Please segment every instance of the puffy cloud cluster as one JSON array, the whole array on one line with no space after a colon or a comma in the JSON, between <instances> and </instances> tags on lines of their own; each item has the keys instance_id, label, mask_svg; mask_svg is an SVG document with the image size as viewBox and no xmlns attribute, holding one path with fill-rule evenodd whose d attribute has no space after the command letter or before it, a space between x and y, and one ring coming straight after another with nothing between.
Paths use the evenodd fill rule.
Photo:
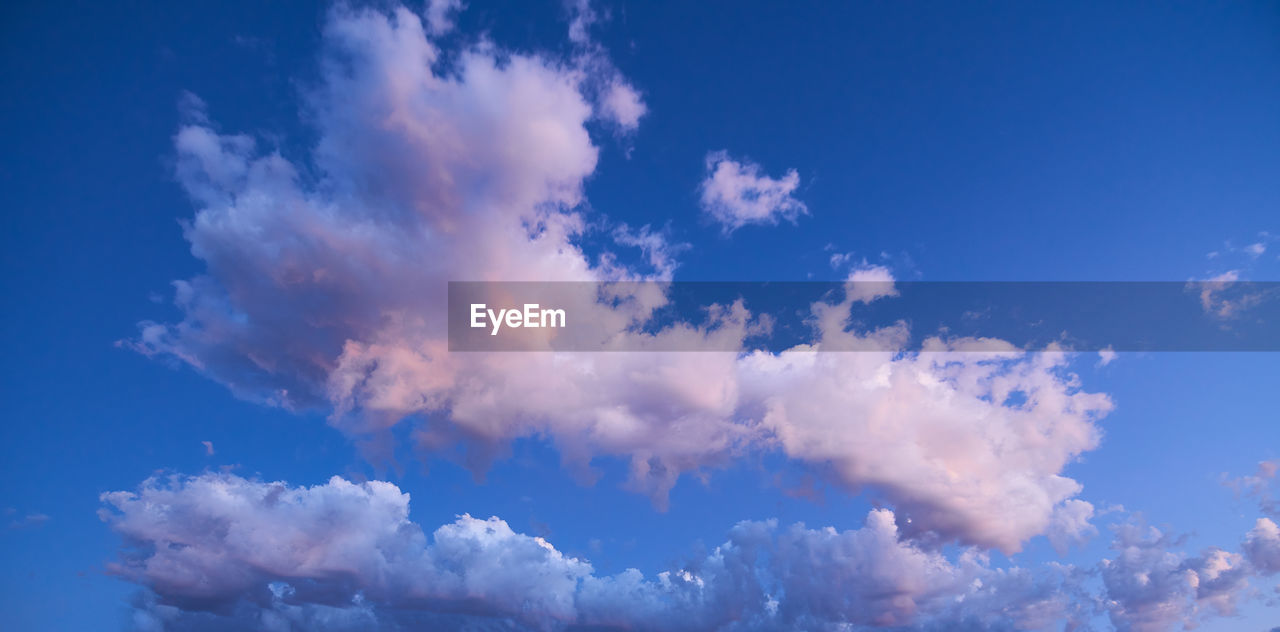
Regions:
<instances>
[{"instance_id":1,"label":"puffy cloud cluster","mask_svg":"<svg viewBox=\"0 0 1280 632\"><path fill-rule=\"evenodd\" d=\"M247 398L285 407L327 409L335 426L373 447L406 418L422 450L464 454L470 466L483 469L514 437L543 436L555 443L568 466L589 477L592 459L607 455L630 460L631 486L661 506L681 473L717 466L746 451L779 450L795 460L820 466L848 489L869 487L895 507L895 519L905 532L1014 551L1033 536L1052 531L1060 545L1088 535L1088 508L1062 468L1098 443L1097 419L1111 408L1106 396L1083 392L1061 354L966 353L965 341L934 340L925 354L815 352L883 348L907 339L904 326L860 333L851 323L858 304L892 295L892 276L882 267L855 271L845 296L812 306L813 341L784 353L448 354L445 309L447 280L554 281L644 280L669 275L675 266L671 248L655 232L611 230L616 247L641 249L650 273L610 253L591 257L578 245L587 228L582 191L598 160L589 122L630 111L600 87L622 85L619 73L585 34L573 59L503 52L487 42L462 49L444 61L433 34L447 28L451 7L433 4L426 23L414 12L334 8L324 32L323 80L310 90L306 108L318 134L313 153L295 162L248 136L221 132L201 112L175 135L178 177L199 209L184 231L207 274L175 283L179 323L144 322L132 346L147 354L177 358ZM651 284L601 303L593 296L569 297L594 336L649 339L700 341L717 336L716 348L732 348L762 326L741 304L712 309L705 323L680 323L654 333L638 329L667 299ZM766 178L757 167L712 154L703 201L730 224L793 217L806 209L792 197L799 177Z\"/></svg>"},{"instance_id":2,"label":"puffy cloud cluster","mask_svg":"<svg viewBox=\"0 0 1280 632\"><path fill-rule=\"evenodd\" d=\"M1260 572L1266 575L1272 575L1280 572L1280 527L1275 522L1268 518L1259 518L1254 526L1247 535L1244 545L1244 551L1249 561Z\"/></svg>"},{"instance_id":3,"label":"puffy cloud cluster","mask_svg":"<svg viewBox=\"0 0 1280 632\"><path fill-rule=\"evenodd\" d=\"M110 570L154 589L171 605L194 610L219 610L247 595L280 597L280 587L270 586L277 579L292 578L288 591L296 600L322 604L351 603L355 586L362 597L386 604L438 601L463 605L470 599L482 600L497 612L517 613L529 609L551 618L571 617L573 604L565 598L579 579L591 570L589 565L562 555L541 539L514 534L503 521L464 517L437 530L429 548L420 529L408 520L409 497L391 483L375 481L357 485L336 477L326 484L308 488L258 483L228 475L208 475L192 479L148 480L138 492L105 493L102 500L113 508L101 514L127 541L143 547Z\"/></svg>"},{"instance_id":4,"label":"puffy cloud cluster","mask_svg":"<svg viewBox=\"0 0 1280 632\"><path fill-rule=\"evenodd\" d=\"M1080 491L1080 485L1059 473L1078 453L1096 446L1099 434L1091 419L1110 408L1104 396L1073 391L1055 371L1066 359L1060 354L1040 354L1028 360L1017 353L945 353L953 348L934 340L937 351L899 359L878 352L753 354L742 360L744 391L762 394L754 403L763 425L787 454L806 462L827 463L838 478L851 487L871 485L892 499L912 531L929 531L1013 553L1027 538L1045 532L1064 503ZM824 334L820 343L836 349L856 349L869 344L866 337L844 331ZM1028 398L1021 406L1003 405L1017 392Z\"/></svg>"},{"instance_id":5,"label":"puffy cloud cluster","mask_svg":"<svg viewBox=\"0 0 1280 632\"><path fill-rule=\"evenodd\" d=\"M1189 558L1173 550L1178 541L1156 528L1132 523L1120 527L1113 545L1117 555L1101 563L1101 574L1106 593L1106 608L1112 621L1121 632L1153 632L1195 627L1199 621L1208 616L1227 616L1235 614L1237 605L1249 589L1249 580L1257 572L1241 555L1212 547L1197 557Z\"/></svg>"},{"instance_id":6,"label":"puffy cloud cluster","mask_svg":"<svg viewBox=\"0 0 1280 632\"><path fill-rule=\"evenodd\" d=\"M864 261L862 265L857 266L850 271L846 278L846 296L856 302L869 303L880 298L890 297L899 295L894 285L895 280L890 270L886 266L868 264Z\"/></svg>"},{"instance_id":7,"label":"puffy cloud cluster","mask_svg":"<svg viewBox=\"0 0 1280 632\"><path fill-rule=\"evenodd\" d=\"M1041 630L1073 629L1104 612L1117 629L1150 632L1191 627L1211 616L1229 616L1249 593L1251 578L1275 572L1278 529L1266 518L1246 538L1244 556L1213 547L1192 558L1177 551L1180 542L1156 529L1130 522L1117 528L1113 556L1092 569L1050 564L1036 568L994 568L980 548L963 547L948 555L907 537L891 509L872 510L862 527L843 531L763 521L740 522L714 550L651 576L632 568L614 575L598 575L588 561L564 555L544 539L514 532L505 521L462 516L428 535L409 518L409 497L391 483L375 481L356 484L337 477L312 488L254 481L225 473L147 480L136 491L104 493L102 517L127 543L121 560L109 570L146 588L134 616L137 629L371 630L376 629L512 630L617 629L692 630L998 629Z\"/></svg>"},{"instance_id":8,"label":"puffy cloud cluster","mask_svg":"<svg viewBox=\"0 0 1280 632\"><path fill-rule=\"evenodd\" d=\"M793 168L778 179L764 174L760 165L747 161L743 162L732 159L725 150L708 153L705 160L706 174L700 186L700 202L703 210L729 232L750 224L775 224L783 220L793 222L800 216L808 212L807 206L793 196L799 186L799 175Z\"/></svg>"},{"instance_id":9,"label":"puffy cloud cluster","mask_svg":"<svg viewBox=\"0 0 1280 632\"><path fill-rule=\"evenodd\" d=\"M602 95L600 105L606 118L615 122L624 130L633 130L637 128L640 120L647 112L647 107L644 103L640 94L630 84L615 78L609 85Z\"/></svg>"},{"instance_id":10,"label":"puffy cloud cluster","mask_svg":"<svg viewBox=\"0 0 1280 632\"><path fill-rule=\"evenodd\" d=\"M1254 594L1251 581L1280 574L1280 529L1272 519L1262 516L1245 535L1238 554L1213 546L1192 557L1176 552L1180 539L1137 521L1119 526L1112 545L1116 556L1102 562L1099 569L1105 590L1103 606L1119 631L1151 632L1193 628L1208 617L1234 615L1240 603ZM1262 512L1274 515L1275 500L1268 490L1278 468L1276 461L1263 461L1254 475L1228 480L1228 485L1255 497Z\"/></svg>"},{"instance_id":11,"label":"puffy cloud cluster","mask_svg":"<svg viewBox=\"0 0 1280 632\"><path fill-rule=\"evenodd\" d=\"M732 528L725 542L704 557L649 578L633 568L613 576L597 576L588 562L563 555L545 540L513 532L503 520L462 516L428 536L408 518L408 495L386 482L352 483L336 477L312 488L251 481L227 474L147 480L136 492L104 493L102 516L130 545L111 571L149 589L135 619L141 629L185 629L241 627L259 629L396 629L397 624L430 619L435 629L479 629L485 621L543 630L590 626L612 629L821 629L837 625L916 626L964 621L1009 622L1024 630L1052 626L1075 615L1060 585L1067 579L1059 569L1047 574L991 568L981 554L969 550L954 561L903 539L891 510L873 510L862 528L846 531L795 526L781 530L773 522L743 522Z\"/></svg>"}]
</instances>

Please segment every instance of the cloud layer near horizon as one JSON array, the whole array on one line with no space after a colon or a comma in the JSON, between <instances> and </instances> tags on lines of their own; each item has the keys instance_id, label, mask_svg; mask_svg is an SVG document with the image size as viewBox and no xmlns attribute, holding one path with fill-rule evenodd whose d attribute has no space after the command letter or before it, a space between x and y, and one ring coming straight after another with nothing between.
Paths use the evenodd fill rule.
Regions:
<instances>
[{"instance_id":1,"label":"cloud layer near horizon","mask_svg":"<svg viewBox=\"0 0 1280 632\"><path fill-rule=\"evenodd\" d=\"M409 518L409 496L388 482L351 483L337 476L321 486L295 487L211 473L146 480L136 491L104 493L102 517L127 543L122 559L109 570L148 589L134 619L138 629L391 630L420 628L465 630L656 629L666 630L911 629L1068 629L1102 613L1120 630L1169 631L1214 615L1230 615L1248 594L1250 578L1275 574L1276 527L1264 519L1246 538L1244 555L1213 548L1191 558L1177 551L1174 539L1153 528L1130 522L1118 526L1112 556L1093 569L1051 564L1037 568L994 568L980 549L967 546L947 555L913 542L898 529L893 510L872 510L861 528L841 530L753 521L738 522L715 549L650 577L633 568L614 575L599 575L588 561L563 554L544 539L514 532L502 519L462 516L428 534ZM1101 586L1088 580L1100 574Z\"/></svg>"}]
</instances>

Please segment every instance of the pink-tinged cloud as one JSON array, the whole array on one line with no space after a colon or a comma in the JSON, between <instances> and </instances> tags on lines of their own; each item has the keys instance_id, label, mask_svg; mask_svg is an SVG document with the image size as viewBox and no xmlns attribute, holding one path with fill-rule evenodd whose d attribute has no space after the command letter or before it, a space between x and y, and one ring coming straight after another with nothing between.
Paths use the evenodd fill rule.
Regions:
<instances>
[{"instance_id":1,"label":"pink-tinged cloud","mask_svg":"<svg viewBox=\"0 0 1280 632\"><path fill-rule=\"evenodd\" d=\"M449 454L463 444L470 465L481 470L516 437L549 437L575 472L590 479L592 459L611 456L629 461L632 487L662 505L681 474L719 466L743 454L776 450L802 463L820 465L848 490L869 487L893 505L900 530L1012 552L1037 535L1054 532L1059 543L1077 541L1089 531L1080 488L1062 469L1099 442L1098 420L1112 407L1105 395L1084 392L1062 354L971 353L963 340L933 340L927 353L813 353L825 349L885 348L908 335L905 326L864 333L848 324L856 303L891 296L892 275L851 279L848 295L812 306L813 341L784 353L449 354L446 341L445 294L447 280L603 281L660 279L676 268L675 251L655 232L614 228L612 250L640 248L645 260L632 266L614 252L591 258L576 244L595 222L583 208L583 182L595 172L598 152L587 125L603 115L598 89L619 79L597 47L571 59L503 52L487 42L464 48L438 73L441 51L418 15L402 8L387 12L334 8L324 29L323 80L308 90L307 114L318 132L313 154L292 160L245 135L220 132L199 109L175 136L178 177L198 209L184 231L206 274L176 283L175 302L185 316L177 323L144 322L130 346L148 354L177 358L243 397L286 408L326 410L333 425L372 447L387 438L389 428L411 417L419 449ZM763 327L740 303L712 310L707 322L678 324L652 334L634 330L667 301L661 290L641 289L602 304L595 296L571 296L572 307L602 340L618 336L692 341L718 336L720 349L738 345ZM750 218L801 213L792 174L775 180L728 158L709 164L713 198L748 200ZM740 183L759 190L742 198Z\"/></svg>"},{"instance_id":2,"label":"pink-tinged cloud","mask_svg":"<svg viewBox=\"0 0 1280 632\"><path fill-rule=\"evenodd\" d=\"M800 182L798 173L793 169L776 178L766 175L760 165L747 161L734 160L725 150L708 153L705 162L706 173L700 187L700 201L703 211L729 232L747 225L760 224L772 225L782 221L795 222L799 216L808 213L807 205L794 197Z\"/></svg>"}]
</instances>

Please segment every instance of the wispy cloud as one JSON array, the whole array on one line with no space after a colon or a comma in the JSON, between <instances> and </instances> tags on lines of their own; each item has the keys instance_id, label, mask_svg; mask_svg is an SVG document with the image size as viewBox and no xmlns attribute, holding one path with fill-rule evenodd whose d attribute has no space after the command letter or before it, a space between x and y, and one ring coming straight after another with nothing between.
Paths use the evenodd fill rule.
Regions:
<instances>
[{"instance_id":1,"label":"wispy cloud","mask_svg":"<svg viewBox=\"0 0 1280 632\"><path fill-rule=\"evenodd\" d=\"M23 514L12 508L5 508L5 515L9 518L8 525L10 529L22 529L38 527L48 522L51 518L48 514L33 512Z\"/></svg>"}]
</instances>

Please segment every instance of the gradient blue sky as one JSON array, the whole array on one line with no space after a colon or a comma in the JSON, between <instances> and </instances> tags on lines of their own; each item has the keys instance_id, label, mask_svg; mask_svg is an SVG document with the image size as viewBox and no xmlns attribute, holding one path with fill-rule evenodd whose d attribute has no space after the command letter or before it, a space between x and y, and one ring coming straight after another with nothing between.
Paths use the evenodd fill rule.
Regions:
<instances>
[{"instance_id":1,"label":"gradient blue sky","mask_svg":"<svg viewBox=\"0 0 1280 632\"><path fill-rule=\"evenodd\" d=\"M899 280L1187 280L1237 270L1242 279L1275 280L1280 263L1280 8L1274 3L867 3L782 5L718 3L602 4L592 34L618 72L642 94L647 112L630 134L592 126L600 161L585 182L586 211L594 222L664 227L668 241L692 245L678 253L681 280L839 280L848 270L830 265L834 253L886 267ZM626 488L626 459L600 456L601 479L589 487L573 478L546 437L518 438L481 480L452 460L413 452L405 425L397 426L396 466L367 461L351 437L326 423L327 409L292 412L238 399L224 386L169 358L150 358L116 344L136 337L138 321L178 322L171 282L205 273L178 223L197 211L175 178L175 142L185 92L200 96L217 130L251 135L304 163L318 136L303 96L324 80L319 58L326 6L206 3L9 3L0 12L0 181L4 368L1 434L0 628L15 630L126 629L138 586L106 574L121 539L98 515L103 491L132 490L158 470L192 475L228 468L243 477L313 486L333 477L389 480L413 497L411 519L429 531L461 514L503 517L515 531L545 537L563 553L588 558L601 576L635 566L650 576L718 544L737 521L766 519L855 530L883 498L823 483L821 501L789 494L811 471L776 452L754 452L676 483L666 512ZM1086 565L1109 555L1107 525L1136 513L1189 537L1177 550L1234 549L1261 515L1257 503L1222 484L1280 456L1280 358L1270 354L1122 354L1104 367L1091 356L1073 364L1087 390L1109 394L1117 408L1099 422L1103 442L1064 469L1096 508L1125 507L1094 519L1102 533L1061 557L1041 537L1013 560L1026 567L1054 560ZM724 230L699 209L707 152L722 149L776 177L794 168L808 213L791 222ZM568 10L558 3L492 3L470 1L442 42L447 49L486 37L503 50L569 58ZM1203 630L1261 630L1278 624L1273 577L1256 583L1267 596L1246 599L1238 616L1208 619Z\"/></svg>"}]
</instances>

